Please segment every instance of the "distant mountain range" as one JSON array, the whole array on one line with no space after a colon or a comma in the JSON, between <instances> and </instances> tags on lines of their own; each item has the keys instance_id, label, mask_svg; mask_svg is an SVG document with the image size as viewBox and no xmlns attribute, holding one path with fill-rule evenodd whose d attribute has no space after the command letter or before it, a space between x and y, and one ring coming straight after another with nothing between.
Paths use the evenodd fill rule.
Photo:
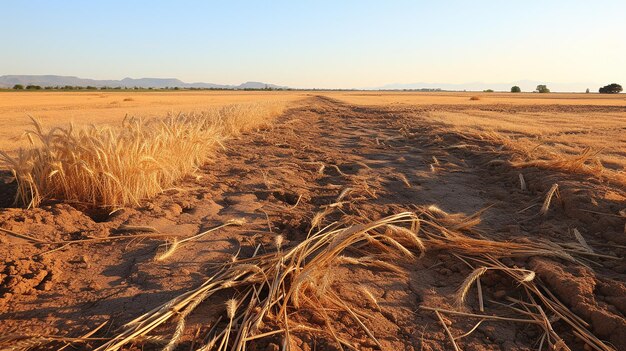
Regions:
<instances>
[{"instance_id":1,"label":"distant mountain range","mask_svg":"<svg viewBox=\"0 0 626 351\"><path fill-rule=\"evenodd\" d=\"M186 83L178 79L172 78L143 78L137 79L129 78L125 78L121 80L102 80L88 79L71 76L45 75L5 75L0 77L0 87L9 88L17 84L25 85L38 85L43 87L50 86L80 86L84 87L88 86L101 87L122 87L131 88L135 87L146 88L164 88L168 87L191 88L238 89L262 89L266 88L279 89L285 89L288 87L258 82L248 82L238 85L225 85L199 82L193 83Z\"/></svg>"},{"instance_id":2,"label":"distant mountain range","mask_svg":"<svg viewBox=\"0 0 626 351\"><path fill-rule=\"evenodd\" d=\"M584 92L588 88L593 92L597 92L598 88L609 83L602 84L595 82L561 83L524 80L520 80L508 83L491 83L475 82L458 84L438 83L422 83L400 84L389 84L381 87L369 88L373 90L391 90L414 89L437 89L455 91L481 91L489 89L496 91L510 91L512 86L519 86L522 91L529 92L534 91L537 85L544 84L553 92Z\"/></svg>"}]
</instances>

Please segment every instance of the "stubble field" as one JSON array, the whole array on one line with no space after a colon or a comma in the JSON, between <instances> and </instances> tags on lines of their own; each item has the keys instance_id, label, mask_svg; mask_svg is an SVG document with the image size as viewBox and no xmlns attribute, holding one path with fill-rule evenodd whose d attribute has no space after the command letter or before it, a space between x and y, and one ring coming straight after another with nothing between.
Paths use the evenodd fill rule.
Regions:
<instances>
[{"instance_id":1,"label":"stubble field","mask_svg":"<svg viewBox=\"0 0 626 351\"><path fill-rule=\"evenodd\" d=\"M10 201L19 187L10 177L11 162L1 163L3 178L0 190L0 346L8 349L165 350L280 350L350 349L367 350L625 350L626 341L626 100L623 95L369 92L287 92L0 93L0 148L11 158L30 143L21 133L30 126L27 113L40 119L45 128L67 125L122 126L125 114L159 118L170 112L218 111L198 118L162 121L157 132L144 132L156 124L130 125L140 131L128 134L123 127L90 137L90 145L71 144L75 152L59 153L56 135L49 152L28 160L55 165L40 172L41 201L33 208L14 207ZM108 178L112 189L130 179L112 167L96 172L93 162L104 162L101 150L117 150L116 159L127 157L126 148L112 148L119 140L140 146L143 139L160 146L147 155L137 146L138 159L150 159L150 178L158 192L127 202L92 191L76 194L78 186L55 189L55 177L90 190ZM179 177L164 160L191 158L198 159L183 166ZM74 156L73 173L61 165L69 154ZM238 113L256 111L253 125ZM156 157L182 145L169 159ZM230 104L249 107L216 110ZM90 154L89 162L75 159ZM178 176L163 181L162 174Z\"/></svg>"}]
</instances>

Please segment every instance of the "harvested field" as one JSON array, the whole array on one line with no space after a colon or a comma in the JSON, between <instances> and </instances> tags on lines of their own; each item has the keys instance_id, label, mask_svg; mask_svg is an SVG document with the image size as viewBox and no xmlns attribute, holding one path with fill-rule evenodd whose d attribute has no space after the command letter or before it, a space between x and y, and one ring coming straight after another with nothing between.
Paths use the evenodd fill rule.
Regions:
<instances>
[{"instance_id":1,"label":"harvested field","mask_svg":"<svg viewBox=\"0 0 626 351\"><path fill-rule=\"evenodd\" d=\"M95 206L79 206L58 196L29 209L10 207L9 201L17 186L7 177L0 190L3 206L0 215L0 317L0 349L171 350L280 350L377 350L626 350L626 231L625 132L626 102L623 98L558 94L542 97L532 94L481 94L479 100L469 100L474 94L322 93L264 93L265 100L290 104L269 128L251 129L228 138L196 169L156 195L114 209ZM101 111L102 125L121 120L121 110ZM138 113L145 95L130 94ZM203 108L192 103L169 107L178 110ZM162 113L147 106L147 113Z\"/></svg>"},{"instance_id":2,"label":"harvested field","mask_svg":"<svg viewBox=\"0 0 626 351\"><path fill-rule=\"evenodd\" d=\"M353 104L372 106L403 105L413 106L426 105L466 105L470 106L481 105L496 105L535 106L534 109L541 109L543 105L580 106L585 106L590 110L598 109L602 106L626 106L626 98L621 95L566 93L539 94L535 93L506 93L446 92L413 92L357 91L349 92L336 92L324 93L324 95ZM478 100L470 101L471 97L478 97Z\"/></svg>"}]
</instances>

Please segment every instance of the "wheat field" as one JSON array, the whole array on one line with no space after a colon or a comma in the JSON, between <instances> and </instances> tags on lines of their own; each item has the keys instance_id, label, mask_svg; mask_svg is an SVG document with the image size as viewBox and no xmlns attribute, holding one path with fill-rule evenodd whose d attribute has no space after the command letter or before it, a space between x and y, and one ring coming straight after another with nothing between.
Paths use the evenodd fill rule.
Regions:
<instances>
[{"instance_id":1,"label":"wheat field","mask_svg":"<svg viewBox=\"0 0 626 351\"><path fill-rule=\"evenodd\" d=\"M184 114L180 113L161 118L143 120L135 117L126 117L119 126L106 126L76 127L72 124L66 127L57 127L46 130L37 119L32 118L32 129L25 132L31 146L17 150L16 158L0 150L0 155L9 166L17 181L16 203L30 208L38 206L42 201L54 199L89 206L114 208L130 205L139 206L140 201L162 192L183 177L189 175L206 162L216 147L226 139L247 131L270 126L274 118L282 113L284 105L276 103L250 103L231 105L207 110L201 113Z\"/></svg>"},{"instance_id":2,"label":"wheat field","mask_svg":"<svg viewBox=\"0 0 626 351\"><path fill-rule=\"evenodd\" d=\"M126 115L144 119L164 116L168 114L185 113L199 113L207 110L240 103L265 102L288 103L305 97L304 93L285 92L231 91L187 92L158 91L152 92L88 92L0 92L0 124L6 127L0 131L0 150L13 151L19 147L28 145L29 141L22 137L23 131L30 127L30 115L48 127L65 126L71 121L77 126L92 125L108 125L121 123Z\"/></svg>"}]
</instances>

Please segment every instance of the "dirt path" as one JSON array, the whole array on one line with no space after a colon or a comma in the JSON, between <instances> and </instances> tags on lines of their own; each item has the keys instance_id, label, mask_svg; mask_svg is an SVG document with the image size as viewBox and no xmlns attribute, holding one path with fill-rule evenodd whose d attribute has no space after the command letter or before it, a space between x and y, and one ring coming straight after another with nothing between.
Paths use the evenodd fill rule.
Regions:
<instances>
[{"instance_id":1,"label":"dirt path","mask_svg":"<svg viewBox=\"0 0 626 351\"><path fill-rule=\"evenodd\" d=\"M543 169L514 169L505 162L506 154L498 146L479 140L469 140L425 119L419 109L352 107L328 98L314 97L304 105L289 111L269 130L258 131L228 142L226 150L184 182L137 209L123 209L110 216L102 213L84 213L65 204L53 204L34 210L0 209L0 227L47 241L100 238L129 234L118 229L122 224L152 226L162 233L187 237L241 217L247 223L217 230L181 247L168 260L156 261L165 238L137 237L133 239L58 245L36 245L11 236L1 235L0 255L7 258L0 266L0 334L27 333L80 336L105 321L111 322L96 335L104 337L131 319L201 283L216 264L234 256L249 257L258 245L271 245L277 234L285 236L285 245L303 240L315 222L320 226L344 216L374 220L384 216L433 204L446 212L471 214L485 209L479 229L487 237L498 240L550 240L562 243L577 242L571 231L576 227L596 252L621 258L595 260L591 269L569 263L538 258L521 259L513 264L535 270L567 306L588 322L597 336L614 344L619 349L626 349L626 275L624 221L617 213L625 206L622 189L615 189L596 180ZM406 274L342 267L337 270L333 283L345 299L369 311L368 327L379 339L386 350L447 350L453 347L435 314L420 309L420 305L453 308L455 292L472 269L445 251L433 251L414 263L404 266ZM535 349L541 336L539 329L514 323L489 321L480 325L473 333L456 341L465 350L490 350ZM342 334L357 342L363 350L376 348L360 328L338 313ZM515 287L488 275L483 281L485 298L501 298L513 293ZM216 301L193 318L188 329L201 332L216 319L211 313L221 303ZM302 350L336 346L326 343L321 336L295 335ZM546 216L537 215L546 192L556 182L561 192ZM469 331L478 321L466 318L449 318L450 331L457 336ZM557 320L554 325L572 349L582 349L582 344ZM374 295L382 309L377 310L362 297L363 286ZM279 341L271 339L258 342L257 349L264 349ZM528 189L520 190L519 173L523 174ZM189 350L190 341L179 348ZM468 307L476 307L475 296ZM342 203L327 211L328 205ZM319 222L318 213L326 214Z\"/></svg>"}]
</instances>

